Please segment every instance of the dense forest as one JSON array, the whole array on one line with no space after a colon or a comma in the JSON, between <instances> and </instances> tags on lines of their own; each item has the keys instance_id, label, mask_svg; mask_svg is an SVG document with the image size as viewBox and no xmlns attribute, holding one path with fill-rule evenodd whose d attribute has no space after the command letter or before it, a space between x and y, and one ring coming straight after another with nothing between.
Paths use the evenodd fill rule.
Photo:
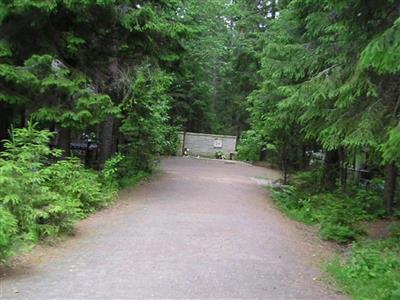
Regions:
<instances>
[{"instance_id":1,"label":"dense forest","mask_svg":"<svg viewBox=\"0 0 400 300\"><path fill-rule=\"evenodd\" d=\"M298 220L319 226L322 237L342 243L358 240L364 233L359 223L385 218L396 219L399 215L400 115L400 3L396 0L269 0L1 0L0 5L0 247L0 258L9 257L21 245L72 230L75 221L112 201L119 188L132 184L151 173L159 155L175 155L178 130L239 136L238 153L240 159L254 162L263 160L283 170L283 188L272 190L277 206ZM361 286L370 285L380 273L385 283L379 293L389 300L400 295L398 240L354 248L353 267L365 263L366 276L360 279L348 265L330 266L336 278L353 294ZM400 227L394 227L393 232L399 237ZM355 284L346 286L352 277ZM383 252L387 254L385 259L378 255Z\"/></svg>"}]
</instances>

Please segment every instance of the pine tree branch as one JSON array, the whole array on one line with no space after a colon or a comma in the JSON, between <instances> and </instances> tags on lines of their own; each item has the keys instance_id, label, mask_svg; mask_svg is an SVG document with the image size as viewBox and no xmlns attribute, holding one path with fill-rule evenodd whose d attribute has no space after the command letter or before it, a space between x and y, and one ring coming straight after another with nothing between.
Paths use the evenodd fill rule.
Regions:
<instances>
[{"instance_id":1,"label":"pine tree branch","mask_svg":"<svg viewBox=\"0 0 400 300\"><path fill-rule=\"evenodd\" d=\"M314 78L319 78L323 76L324 75L329 75L329 72L333 69L339 66L339 64L335 64L335 65L329 67L318 73Z\"/></svg>"}]
</instances>

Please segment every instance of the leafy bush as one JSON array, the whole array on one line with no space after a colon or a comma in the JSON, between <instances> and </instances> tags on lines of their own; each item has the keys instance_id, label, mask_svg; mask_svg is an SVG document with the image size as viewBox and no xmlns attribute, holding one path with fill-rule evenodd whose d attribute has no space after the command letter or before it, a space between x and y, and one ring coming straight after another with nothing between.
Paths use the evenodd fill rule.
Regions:
<instances>
[{"instance_id":1,"label":"leafy bush","mask_svg":"<svg viewBox=\"0 0 400 300\"><path fill-rule=\"evenodd\" d=\"M60 155L60 151L52 149L48 146L52 134L47 131L36 130L34 125L29 124L27 128L13 130L10 140L5 142L5 151L0 153L0 215L1 219L0 240L0 260L12 254L13 245L18 241L35 241L39 239L60 234L72 230L74 222L96 209L105 205L111 201L116 191L116 184L112 182L113 170L108 167L101 174L85 169L79 160L75 158L55 161ZM110 184L104 184L106 180Z\"/></svg>"},{"instance_id":2,"label":"leafy bush","mask_svg":"<svg viewBox=\"0 0 400 300\"><path fill-rule=\"evenodd\" d=\"M335 242L341 243L345 243L352 240L358 235L363 232L362 231L352 227L352 226L337 224L326 222L328 223L322 223L321 226L320 230L320 234L323 239L337 241Z\"/></svg>"},{"instance_id":3,"label":"leafy bush","mask_svg":"<svg viewBox=\"0 0 400 300\"><path fill-rule=\"evenodd\" d=\"M117 188L118 186L118 169L120 164L124 159L125 158L122 154L118 153L116 154L106 161L103 169L100 175L101 175L101 183L109 187L109 189L113 190Z\"/></svg>"},{"instance_id":4,"label":"leafy bush","mask_svg":"<svg viewBox=\"0 0 400 300\"><path fill-rule=\"evenodd\" d=\"M14 238L17 233L17 221L15 217L5 208L2 206L0 206L0 218L1 222L0 231L0 260L2 257L6 257L11 253L10 249L15 241L14 242Z\"/></svg>"},{"instance_id":5,"label":"leafy bush","mask_svg":"<svg viewBox=\"0 0 400 300\"><path fill-rule=\"evenodd\" d=\"M261 146L261 142L262 140L260 136L257 132L252 130L247 130L249 131L244 132L241 137L237 149L238 151L238 155L239 159L249 161L255 161L259 160L260 156Z\"/></svg>"},{"instance_id":6,"label":"leafy bush","mask_svg":"<svg viewBox=\"0 0 400 300\"><path fill-rule=\"evenodd\" d=\"M125 176L119 179L119 187L122 188L132 187L138 183L139 182L149 177L151 173L143 171L138 171L137 173L133 174L133 173L128 176Z\"/></svg>"},{"instance_id":7,"label":"leafy bush","mask_svg":"<svg viewBox=\"0 0 400 300\"><path fill-rule=\"evenodd\" d=\"M293 186L288 186L282 189L273 189L273 199L279 208L285 212L291 218L304 223L309 224L313 224L317 221L312 213L310 205L310 201L304 193L303 195Z\"/></svg>"},{"instance_id":8,"label":"leafy bush","mask_svg":"<svg viewBox=\"0 0 400 300\"><path fill-rule=\"evenodd\" d=\"M318 188L315 174L318 170L299 173L293 177L294 181L292 186L272 189L273 198L276 203L289 217L308 224L314 224L319 227L319 231L322 238L340 243L346 243L353 241L351 253L343 258L338 257L328 263L327 269L342 287L348 293L356 299L400 299L400 227L397 223L390 227L391 238L383 241L355 241L364 233L359 223L381 217L384 213L381 197L381 183L377 180L373 180L368 189L355 186L348 186L346 192L338 190L330 193L323 193Z\"/></svg>"},{"instance_id":9,"label":"leafy bush","mask_svg":"<svg viewBox=\"0 0 400 300\"><path fill-rule=\"evenodd\" d=\"M400 224L396 224L398 223L390 225L389 230L390 234L392 237L400 239Z\"/></svg>"},{"instance_id":10,"label":"leafy bush","mask_svg":"<svg viewBox=\"0 0 400 300\"><path fill-rule=\"evenodd\" d=\"M346 259L336 258L327 265L327 269L344 289L347 292L356 299L400 299L400 241L396 237L391 239L380 241L369 241L361 243L354 243L352 249L351 255Z\"/></svg>"},{"instance_id":11,"label":"leafy bush","mask_svg":"<svg viewBox=\"0 0 400 300\"><path fill-rule=\"evenodd\" d=\"M129 162L124 155L116 154L106 162L104 168L101 173L101 182L112 190L119 188L125 188L134 186L137 183L149 176L150 172L146 171L138 171L133 168L129 168Z\"/></svg>"},{"instance_id":12,"label":"leafy bush","mask_svg":"<svg viewBox=\"0 0 400 300\"><path fill-rule=\"evenodd\" d=\"M143 65L132 71L126 78L127 84L127 94L121 106L124 117L121 126L120 131L123 133L127 143L121 147L125 158L120 164L121 173L128 177L135 176L138 171L143 171L150 172L154 166L154 162L159 155L171 151L176 152L177 135L174 136L175 128L169 125L169 120L168 113L171 97L167 94L172 82L172 77L165 72L159 69L150 67L149 65ZM173 136L172 143L167 139Z\"/></svg>"},{"instance_id":13,"label":"leafy bush","mask_svg":"<svg viewBox=\"0 0 400 300\"><path fill-rule=\"evenodd\" d=\"M345 243L353 240L364 233L359 224L361 221L372 220L378 217L384 212L379 192L375 190L368 190L358 187L351 187L345 192L339 191L328 193L321 193L315 186L314 171L310 172L303 172L294 177L294 185L279 189L273 190L273 199L282 210L292 218L307 224L317 224L320 230L321 237L328 240L333 240L340 243Z\"/></svg>"},{"instance_id":14,"label":"leafy bush","mask_svg":"<svg viewBox=\"0 0 400 300\"><path fill-rule=\"evenodd\" d=\"M178 136L178 128L173 126L166 126L164 129L164 138L162 146L160 152L160 154L165 155L176 156L178 147L179 143L180 144Z\"/></svg>"},{"instance_id":15,"label":"leafy bush","mask_svg":"<svg viewBox=\"0 0 400 300\"><path fill-rule=\"evenodd\" d=\"M79 210L80 216L81 217L97 209L106 205L112 198L112 192L114 188L108 184L103 184L104 181L100 180L101 175L91 170L85 169L79 159L75 158L69 158L71 159L61 160L46 168L42 172L46 179L45 184L54 192L61 196L62 199L68 199L66 203L74 203ZM70 207L71 212L74 207Z\"/></svg>"},{"instance_id":16,"label":"leafy bush","mask_svg":"<svg viewBox=\"0 0 400 300\"><path fill-rule=\"evenodd\" d=\"M321 166L317 165L317 166L308 171L300 171L294 174L292 179L293 183L297 188L299 190L300 190L305 193L315 194L321 191L321 186L322 170Z\"/></svg>"}]
</instances>

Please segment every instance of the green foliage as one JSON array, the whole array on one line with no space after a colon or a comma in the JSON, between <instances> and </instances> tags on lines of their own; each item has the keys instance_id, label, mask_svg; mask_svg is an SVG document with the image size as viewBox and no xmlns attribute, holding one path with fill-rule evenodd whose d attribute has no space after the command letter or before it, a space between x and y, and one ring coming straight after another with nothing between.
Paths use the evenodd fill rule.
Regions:
<instances>
[{"instance_id":1,"label":"green foliage","mask_svg":"<svg viewBox=\"0 0 400 300\"><path fill-rule=\"evenodd\" d=\"M332 223L328 221L329 222L323 223L321 223L321 227L320 232L321 237L326 240L330 240L334 241L338 243L346 243L353 240L362 233L362 230L358 229L353 226L343 225ZM346 215L347 218L351 215Z\"/></svg>"},{"instance_id":2,"label":"green foliage","mask_svg":"<svg viewBox=\"0 0 400 300\"><path fill-rule=\"evenodd\" d=\"M131 172L130 172L123 174L121 178L119 178L118 183L119 183L119 187L123 189L124 188L129 188L133 187L138 183L149 178L151 174L151 173L143 171L139 171L135 173Z\"/></svg>"},{"instance_id":3,"label":"green foliage","mask_svg":"<svg viewBox=\"0 0 400 300\"><path fill-rule=\"evenodd\" d=\"M176 77L176 83L173 88L172 114L174 124L180 126L189 131L237 135L247 126L247 114L244 99L256 86L258 77L259 61L257 51L261 44L257 34L264 30L262 26L268 13L268 2L262 1L255 5L247 0L232 1L220 0L208 0L202 1L190 0L184 1L178 11L182 22L189 25L192 30L190 36L181 42L186 51L181 55L181 65Z\"/></svg>"},{"instance_id":4,"label":"green foliage","mask_svg":"<svg viewBox=\"0 0 400 300\"><path fill-rule=\"evenodd\" d=\"M400 244L398 238L391 238L391 239L379 241L370 241L354 243L349 257L345 259L336 258L327 265L327 269L344 289L348 293L355 299L381 299L394 300L400 298Z\"/></svg>"},{"instance_id":5,"label":"green foliage","mask_svg":"<svg viewBox=\"0 0 400 300\"><path fill-rule=\"evenodd\" d=\"M106 175L98 174L95 172L88 169L85 169L79 159L73 158L63 160L59 161L49 166L43 170L44 175L48 179L47 183L52 190L61 196L62 199L70 199L65 202L76 202L77 206L82 217L106 205L114 198L116 189L115 184L115 179L111 176L111 171L109 167L104 171ZM103 176L107 181L101 180Z\"/></svg>"},{"instance_id":6,"label":"green foliage","mask_svg":"<svg viewBox=\"0 0 400 300\"><path fill-rule=\"evenodd\" d=\"M46 131L40 131L31 126L15 130L0 155L0 199L1 215L8 221L1 234L1 253L7 254L16 240L35 240L71 230L74 221L109 203L119 185L130 185L150 173L159 155L175 153L177 142L176 130L182 125L183 114L172 96L178 90L192 101L190 89L195 85L203 100L208 94L208 86L202 83L210 79L198 79L190 72L181 72L184 52L188 53L190 41L199 31L199 22L190 20L197 13L184 10L185 3L175 0L129 2L124 0L83 0L39 1L20 0L0 2L0 30L3 34L0 43L0 138L7 137L10 126L21 127L32 118L40 128L53 128L58 134L54 136ZM65 150L63 155L68 155L70 143L87 131L97 132L102 171L96 172L85 168L77 158L66 158L60 161L61 151L49 147L50 141ZM210 107L200 100L192 113L197 116ZM215 24L223 24L224 20L213 18L220 13L209 10L207 17L216 19ZM193 63L197 54L186 56L186 66ZM116 155L104 163L117 147L125 156ZM186 82L198 80L196 84L184 85L179 79ZM207 35L208 26L203 26L202 34ZM90 156L84 163L91 165ZM223 1L217 1L221 10ZM109 123L112 133L107 134ZM220 49L226 44L218 43ZM202 63L208 59L203 56ZM176 121L169 116L176 116ZM17 221L14 227L13 218Z\"/></svg>"},{"instance_id":7,"label":"green foliage","mask_svg":"<svg viewBox=\"0 0 400 300\"><path fill-rule=\"evenodd\" d=\"M368 44L361 54L360 65L364 68L371 68L376 70L379 74L391 73L395 74L400 72L400 69L397 63L400 58L400 17L392 24L394 25L387 29L382 33L380 34Z\"/></svg>"},{"instance_id":8,"label":"green foliage","mask_svg":"<svg viewBox=\"0 0 400 300\"><path fill-rule=\"evenodd\" d=\"M238 147L237 147L239 159L249 161L255 161L259 160L260 156L260 152L262 148L262 139L260 135L255 131L254 130L250 130L242 134Z\"/></svg>"},{"instance_id":9,"label":"green foliage","mask_svg":"<svg viewBox=\"0 0 400 300\"><path fill-rule=\"evenodd\" d=\"M396 223L395 223L391 225L390 225L388 229L389 229L390 235L394 238L395 238L399 239L400 237L400 224Z\"/></svg>"},{"instance_id":10,"label":"green foliage","mask_svg":"<svg viewBox=\"0 0 400 300\"><path fill-rule=\"evenodd\" d=\"M165 140L162 145L162 148L160 153L163 155L175 156L177 153L177 149L180 142L179 141L178 132L178 128L174 126L167 126L164 130L164 136Z\"/></svg>"},{"instance_id":11,"label":"green foliage","mask_svg":"<svg viewBox=\"0 0 400 300\"><path fill-rule=\"evenodd\" d=\"M303 172L295 180L295 186L289 186L282 189L277 189L273 190L273 198L276 203L289 217L307 224L314 224L319 227L321 238L329 240L333 240L339 243L346 243L359 237L364 233L360 225L361 221L367 221L375 219L382 215L384 212L380 195L379 190L366 190L359 187L349 188L348 192L337 191L333 193L323 193L315 184L315 172L311 172L311 176L307 172ZM307 181L310 177L312 181Z\"/></svg>"},{"instance_id":12,"label":"green foliage","mask_svg":"<svg viewBox=\"0 0 400 300\"><path fill-rule=\"evenodd\" d=\"M124 91L123 75L145 62L153 68L165 72L175 72L181 58L180 53L184 51L181 43L191 32L191 27L186 25L176 14L181 1L171 0L132 3L122 0L73 0L51 1L6 1L0 5L0 28L4 35L0 42L0 106L4 103L10 107L12 120L5 123L23 124L25 119L32 118L44 127L56 128L57 132L63 131L63 136L58 141L64 148L69 142L68 135L97 130L107 118L121 118L120 109L124 100ZM109 148L118 139L114 138L100 142L102 147ZM1 128L0 137L6 136L6 129ZM148 117L139 111L138 116L144 119ZM163 130L170 131L170 127L166 126ZM166 116L169 112L169 106L165 111ZM100 135L106 135L103 131L99 130ZM108 158L109 152L104 155Z\"/></svg>"},{"instance_id":13,"label":"green foliage","mask_svg":"<svg viewBox=\"0 0 400 300\"><path fill-rule=\"evenodd\" d=\"M0 214L2 218L2 224L0 234L0 260L11 254L13 248L19 240L24 241L36 241L43 238L55 236L72 230L74 222L97 208L105 206L114 198L116 189L114 184L104 185L100 177L106 178L108 182L112 182L112 171L108 167L104 175L100 175L83 167L80 161L74 158L56 161L55 163L49 164L51 160L57 159L60 154L59 150L50 149L48 145L52 135L50 132L37 130L34 125L29 124L27 128L13 130L10 140L5 142L5 151L0 153Z\"/></svg>"},{"instance_id":14,"label":"green foliage","mask_svg":"<svg viewBox=\"0 0 400 300\"><path fill-rule=\"evenodd\" d=\"M0 40L0 58L7 57L11 56L12 54L12 52L9 45L4 40Z\"/></svg>"},{"instance_id":15,"label":"green foliage","mask_svg":"<svg viewBox=\"0 0 400 300\"><path fill-rule=\"evenodd\" d=\"M306 148L313 150L317 148L327 151L341 151L347 154L368 150L369 155L374 157L374 164L399 164L398 150L399 142L398 134L399 114L399 73L397 61L400 52L399 15L395 1L384 1L372 4L356 0L352 1L340 1L295 0L280 3L279 17L267 23L268 29L263 37L263 45L260 56L261 64L259 84L247 99L247 106L250 116L250 130L263 138L261 142L275 145L280 155L280 165L295 168L302 163L303 156L296 154L296 150ZM352 13L357 11L357 17Z\"/></svg>"},{"instance_id":16,"label":"green foliage","mask_svg":"<svg viewBox=\"0 0 400 300\"><path fill-rule=\"evenodd\" d=\"M119 164L123 161L125 157L122 154L118 153L106 161L103 169L101 173L101 180L103 184L109 186L113 188L118 184L118 168Z\"/></svg>"},{"instance_id":17,"label":"green foliage","mask_svg":"<svg viewBox=\"0 0 400 300\"><path fill-rule=\"evenodd\" d=\"M170 136L174 129L168 126L168 113L170 97L167 92L172 82L172 78L164 72L158 69L153 70L148 65L140 68L133 73L128 75L128 84L126 88L127 92L122 103L122 113L124 116L120 130L126 136L127 142L124 148L124 153L126 157L123 163L123 167L127 173L131 172L135 173L140 170L150 172L153 166L154 161L157 156L164 153L176 145L173 140L171 141L167 140L167 136Z\"/></svg>"},{"instance_id":18,"label":"green foliage","mask_svg":"<svg viewBox=\"0 0 400 300\"><path fill-rule=\"evenodd\" d=\"M75 57L79 52L80 48L87 42L85 40L72 34L67 34L65 40L65 47L67 52L71 57Z\"/></svg>"},{"instance_id":19,"label":"green foliage","mask_svg":"<svg viewBox=\"0 0 400 300\"><path fill-rule=\"evenodd\" d=\"M382 146L383 152L383 157L386 163L387 162L396 162L400 161L400 154L398 150L399 148L400 150L400 124L390 130L389 134L389 138L386 143Z\"/></svg>"},{"instance_id":20,"label":"green foliage","mask_svg":"<svg viewBox=\"0 0 400 300\"><path fill-rule=\"evenodd\" d=\"M0 207L0 218L2 224L0 228L0 259L8 256L12 254L10 250L15 242L15 237L18 231L17 221L13 214L7 209L2 205Z\"/></svg>"},{"instance_id":21,"label":"green foliage","mask_svg":"<svg viewBox=\"0 0 400 300\"><path fill-rule=\"evenodd\" d=\"M35 120L43 122L54 122L65 128L69 128L84 129L100 123L108 114L118 115L118 110L109 96L96 93L88 87L89 82L85 77L80 74L71 72L69 69L62 65L56 66L62 63L50 55L34 55L25 61L25 65L28 69L38 80L37 87L30 93L39 93L40 97L45 99L50 97L50 95L57 95L58 99L57 104L44 105L36 110L33 114Z\"/></svg>"}]
</instances>

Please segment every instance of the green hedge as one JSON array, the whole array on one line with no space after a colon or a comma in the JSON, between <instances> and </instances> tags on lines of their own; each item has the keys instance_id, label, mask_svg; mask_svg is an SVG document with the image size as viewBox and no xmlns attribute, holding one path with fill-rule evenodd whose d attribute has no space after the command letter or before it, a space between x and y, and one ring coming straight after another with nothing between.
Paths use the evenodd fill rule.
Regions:
<instances>
[{"instance_id":1,"label":"green hedge","mask_svg":"<svg viewBox=\"0 0 400 300\"><path fill-rule=\"evenodd\" d=\"M36 130L34 125L30 125L26 128L14 129L10 139L5 142L5 150L0 153L0 259L3 260L14 252L20 243L30 241L34 242L47 237L56 236L62 233L71 231L75 222L93 211L110 203L115 197L118 187L116 180L116 170L115 165L122 159L119 157L111 159L102 172L96 172L85 168L77 158L60 159L60 150L50 149L49 144L52 134L47 131Z\"/></svg>"}]
</instances>

